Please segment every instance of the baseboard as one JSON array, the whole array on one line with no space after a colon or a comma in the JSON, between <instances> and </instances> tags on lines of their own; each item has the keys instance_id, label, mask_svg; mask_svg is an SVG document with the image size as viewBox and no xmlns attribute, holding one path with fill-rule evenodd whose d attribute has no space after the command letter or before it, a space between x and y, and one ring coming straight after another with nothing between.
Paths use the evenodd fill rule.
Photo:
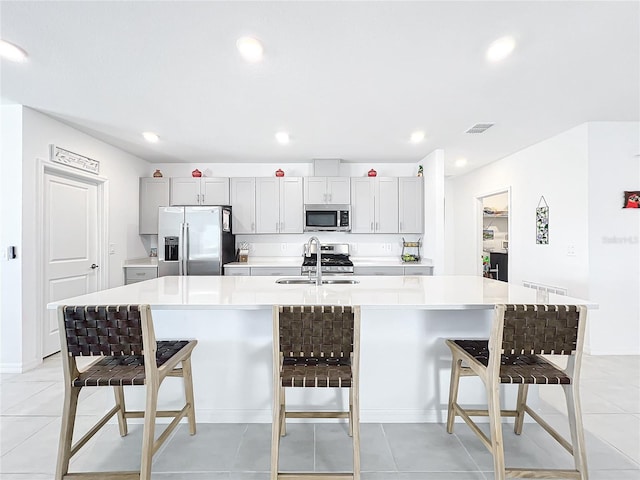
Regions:
<instances>
[{"instance_id":1,"label":"baseboard","mask_svg":"<svg viewBox=\"0 0 640 480\"><path fill-rule=\"evenodd\" d=\"M42 363L42 360L33 360L27 363L0 363L0 373L2 374L19 373L23 373L27 371L37 367Z\"/></svg>"}]
</instances>

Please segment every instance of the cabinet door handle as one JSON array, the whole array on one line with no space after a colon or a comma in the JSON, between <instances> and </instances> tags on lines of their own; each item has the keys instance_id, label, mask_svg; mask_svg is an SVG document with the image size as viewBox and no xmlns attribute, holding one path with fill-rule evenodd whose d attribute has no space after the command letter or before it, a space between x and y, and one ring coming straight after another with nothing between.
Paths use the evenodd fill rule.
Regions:
<instances>
[{"instance_id":1,"label":"cabinet door handle","mask_svg":"<svg viewBox=\"0 0 640 480\"><path fill-rule=\"evenodd\" d=\"M205 204L205 196L203 193L201 196L201 204Z\"/></svg>"},{"instance_id":2,"label":"cabinet door handle","mask_svg":"<svg viewBox=\"0 0 640 480\"><path fill-rule=\"evenodd\" d=\"M275 227L275 231L278 232L279 232L279 222L276 222Z\"/></svg>"},{"instance_id":3,"label":"cabinet door handle","mask_svg":"<svg viewBox=\"0 0 640 480\"><path fill-rule=\"evenodd\" d=\"M251 231L252 233L255 229L255 224L253 221L251 224Z\"/></svg>"},{"instance_id":4,"label":"cabinet door handle","mask_svg":"<svg viewBox=\"0 0 640 480\"><path fill-rule=\"evenodd\" d=\"M374 224L372 221L371 224L370 230L373 231L374 231Z\"/></svg>"},{"instance_id":5,"label":"cabinet door handle","mask_svg":"<svg viewBox=\"0 0 640 480\"><path fill-rule=\"evenodd\" d=\"M379 224L380 223L376 222L376 227L375 228L377 232L379 229Z\"/></svg>"},{"instance_id":6,"label":"cabinet door handle","mask_svg":"<svg viewBox=\"0 0 640 480\"><path fill-rule=\"evenodd\" d=\"M401 222L400 221L399 226L400 231L402 231L403 227L403 223Z\"/></svg>"},{"instance_id":7,"label":"cabinet door handle","mask_svg":"<svg viewBox=\"0 0 640 480\"><path fill-rule=\"evenodd\" d=\"M196 194L196 204L199 204L200 202L199 197L201 196L198 194Z\"/></svg>"}]
</instances>

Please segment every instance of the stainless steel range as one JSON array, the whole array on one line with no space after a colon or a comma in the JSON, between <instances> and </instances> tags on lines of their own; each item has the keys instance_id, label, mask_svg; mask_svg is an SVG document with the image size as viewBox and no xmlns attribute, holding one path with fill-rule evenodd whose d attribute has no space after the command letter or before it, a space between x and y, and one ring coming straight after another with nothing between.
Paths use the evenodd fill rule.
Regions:
<instances>
[{"instance_id":1,"label":"stainless steel range","mask_svg":"<svg viewBox=\"0 0 640 480\"><path fill-rule=\"evenodd\" d=\"M321 272L323 275L340 274L353 274L353 264L349 257L349 244L321 244ZM310 257L305 256L302 266L302 274L315 274L317 266L317 247L314 242L311 246Z\"/></svg>"}]
</instances>

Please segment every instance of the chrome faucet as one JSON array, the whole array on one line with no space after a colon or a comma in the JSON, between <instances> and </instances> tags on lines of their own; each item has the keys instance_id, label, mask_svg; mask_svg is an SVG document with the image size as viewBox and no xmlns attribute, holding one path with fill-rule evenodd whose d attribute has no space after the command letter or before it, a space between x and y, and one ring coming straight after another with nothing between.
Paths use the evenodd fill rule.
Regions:
<instances>
[{"instance_id":1,"label":"chrome faucet","mask_svg":"<svg viewBox=\"0 0 640 480\"><path fill-rule=\"evenodd\" d=\"M309 240L307 244L306 253L307 257L311 257L311 246L315 240L317 250L316 252L317 256L316 279L316 285L321 287L322 283L321 260L321 247L320 242L318 238L313 235Z\"/></svg>"}]
</instances>

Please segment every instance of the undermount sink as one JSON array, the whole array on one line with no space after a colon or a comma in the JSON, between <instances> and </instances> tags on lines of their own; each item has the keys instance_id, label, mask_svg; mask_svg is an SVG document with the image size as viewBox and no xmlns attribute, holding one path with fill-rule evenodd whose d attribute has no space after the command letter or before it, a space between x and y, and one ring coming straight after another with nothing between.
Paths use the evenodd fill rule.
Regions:
<instances>
[{"instance_id":1,"label":"undermount sink","mask_svg":"<svg viewBox=\"0 0 640 480\"><path fill-rule=\"evenodd\" d=\"M316 284L316 280L308 278L283 278L276 280L276 284L297 285L312 285ZM337 284L357 284L360 282L358 280L343 278L328 278L322 280L322 285Z\"/></svg>"}]
</instances>

